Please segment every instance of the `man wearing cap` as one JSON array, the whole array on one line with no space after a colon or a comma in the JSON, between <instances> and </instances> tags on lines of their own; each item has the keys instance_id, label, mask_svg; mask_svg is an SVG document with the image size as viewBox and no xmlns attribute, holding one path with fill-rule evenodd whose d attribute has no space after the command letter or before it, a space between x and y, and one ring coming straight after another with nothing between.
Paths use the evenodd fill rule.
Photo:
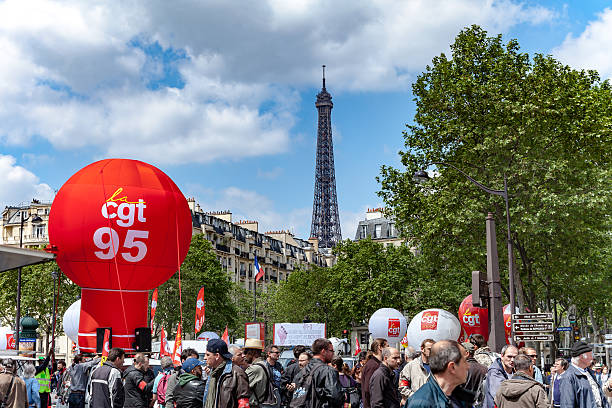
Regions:
<instances>
[{"instance_id":1,"label":"man wearing cap","mask_svg":"<svg viewBox=\"0 0 612 408\"><path fill-rule=\"evenodd\" d=\"M593 360L592 348L586 343L582 341L578 341L571 347L571 363L566 372L561 376L560 387L560 408L606 408L609 406L602 390L595 378L594 374L589 368Z\"/></svg>"},{"instance_id":2,"label":"man wearing cap","mask_svg":"<svg viewBox=\"0 0 612 408\"><path fill-rule=\"evenodd\" d=\"M182 366L179 366L174 373L171 374L167 381L165 400L165 408L175 408L173 392L175 387L178 382L178 378L182 372ZM191 348L187 348L182 350L180 357L181 365L189 358L192 357L199 360L199 353L195 350Z\"/></svg>"},{"instance_id":3,"label":"man wearing cap","mask_svg":"<svg viewBox=\"0 0 612 408\"><path fill-rule=\"evenodd\" d=\"M201 361L193 357L189 357L183 362L182 367L183 373L178 376L178 381L173 391L173 398L177 408L202 408L205 385L201 378L202 376L202 370Z\"/></svg>"},{"instance_id":4,"label":"man wearing cap","mask_svg":"<svg viewBox=\"0 0 612 408\"><path fill-rule=\"evenodd\" d=\"M249 403L250 391L247 376L243 369L232 363L232 355L228 351L227 344L222 339L212 339L208 341L206 355L207 365L211 370L208 377L204 394L204 408L249 408Z\"/></svg>"},{"instance_id":5,"label":"man wearing cap","mask_svg":"<svg viewBox=\"0 0 612 408\"><path fill-rule=\"evenodd\" d=\"M249 386L251 392L250 401L250 407L259 407L264 401L268 399L268 392L269 374L266 367L265 362L261 357L263 349L263 343L260 339L246 339L244 347L244 354L246 362L251 365L245 369L245 371L248 378Z\"/></svg>"},{"instance_id":6,"label":"man wearing cap","mask_svg":"<svg viewBox=\"0 0 612 408\"><path fill-rule=\"evenodd\" d=\"M474 399L471 403L478 402L482 402L484 399L484 389L483 385L487 372L487 367L477 361L474 356L476 349L475 345L470 342L465 342L461 344L467 353L466 360L469 366L468 375L466 382L463 386L463 388L471 393Z\"/></svg>"}]
</instances>

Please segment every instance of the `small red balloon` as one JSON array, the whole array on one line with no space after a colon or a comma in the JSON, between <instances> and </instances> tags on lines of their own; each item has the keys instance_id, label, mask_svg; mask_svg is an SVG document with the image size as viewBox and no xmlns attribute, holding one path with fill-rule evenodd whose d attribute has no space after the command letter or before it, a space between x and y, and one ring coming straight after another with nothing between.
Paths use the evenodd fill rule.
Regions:
<instances>
[{"instance_id":1,"label":"small red balloon","mask_svg":"<svg viewBox=\"0 0 612 408\"><path fill-rule=\"evenodd\" d=\"M107 159L90 164L73 175L59 190L52 204L49 222L50 245L57 248L57 263L66 276L82 287L82 306L79 330L79 347L84 351L93 351L95 327L113 327L113 345L131 349L134 328L147 326L147 291L162 284L176 272L188 252L192 230L191 214L186 199L172 180L156 167L140 161L124 159Z\"/></svg>"},{"instance_id":2,"label":"small red balloon","mask_svg":"<svg viewBox=\"0 0 612 408\"><path fill-rule=\"evenodd\" d=\"M462 329L462 338L467 341L470 335L475 334L480 334L484 336L485 340L488 340L489 329L488 322L488 309L473 306L472 301L472 296L470 293L462 302L459 308L458 316Z\"/></svg>"}]
</instances>

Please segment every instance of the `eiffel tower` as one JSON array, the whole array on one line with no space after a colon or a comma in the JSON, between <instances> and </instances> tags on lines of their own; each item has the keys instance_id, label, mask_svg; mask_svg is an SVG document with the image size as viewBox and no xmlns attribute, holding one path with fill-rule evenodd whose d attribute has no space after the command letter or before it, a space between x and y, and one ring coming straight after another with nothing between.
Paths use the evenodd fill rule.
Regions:
<instances>
[{"instance_id":1,"label":"eiffel tower","mask_svg":"<svg viewBox=\"0 0 612 408\"><path fill-rule=\"evenodd\" d=\"M311 236L319 239L319 248L332 248L342 240L337 200L331 123L332 97L327 91L325 85L325 65L323 65L323 82L322 91L318 93L315 105L318 111L318 128L314 196L311 230Z\"/></svg>"}]
</instances>

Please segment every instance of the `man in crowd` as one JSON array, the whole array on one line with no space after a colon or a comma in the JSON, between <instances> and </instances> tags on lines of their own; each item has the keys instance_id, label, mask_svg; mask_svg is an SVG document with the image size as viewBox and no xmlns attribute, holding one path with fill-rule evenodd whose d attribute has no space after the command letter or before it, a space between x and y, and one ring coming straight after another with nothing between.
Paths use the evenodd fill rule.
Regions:
<instances>
[{"instance_id":1,"label":"man in crowd","mask_svg":"<svg viewBox=\"0 0 612 408\"><path fill-rule=\"evenodd\" d=\"M458 399L452 394L458 386L466 382L469 366L467 362L465 349L461 345L455 341L449 340L443 340L436 343L432 346L429 358L429 362L431 373L426 383L414 393L408 401L408 408L445 408L453 406L464 406L465 402Z\"/></svg>"},{"instance_id":2,"label":"man in crowd","mask_svg":"<svg viewBox=\"0 0 612 408\"><path fill-rule=\"evenodd\" d=\"M157 406L165 407L168 382L169 378L173 374L174 368L172 360L170 356L163 356L160 361L161 370L156 377L154 381L153 388L153 399L152 397L153 402L157 402Z\"/></svg>"},{"instance_id":3,"label":"man in crowd","mask_svg":"<svg viewBox=\"0 0 612 408\"><path fill-rule=\"evenodd\" d=\"M376 338L369 347L372 354L363 367L361 372L362 400L364 408L370 408L370 379L374 372L377 370L381 363L382 357L382 350L386 347L388 347L388 343L386 339L380 338Z\"/></svg>"},{"instance_id":4,"label":"man in crowd","mask_svg":"<svg viewBox=\"0 0 612 408\"><path fill-rule=\"evenodd\" d=\"M173 394L175 386L178 382L178 378L182 371L182 367L174 372L168 379L168 383L167 383L165 400L166 404L166 408L174 408L174 398ZM181 366L188 358L194 358L199 360L199 353L195 349L187 348L182 350L180 358L181 362Z\"/></svg>"},{"instance_id":5,"label":"man in crowd","mask_svg":"<svg viewBox=\"0 0 612 408\"><path fill-rule=\"evenodd\" d=\"M232 363L232 354L228 353L227 345L222 339L212 339L207 343L206 359L210 372L206 386L204 400L204 408L241 408L249 406L250 391L247 377L245 371Z\"/></svg>"},{"instance_id":6,"label":"man in crowd","mask_svg":"<svg viewBox=\"0 0 612 408\"><path fill-rule=\"evenodd\" d=\"M314 408L338 408L343 406L345 396L341 384L340 384L337 370L333 367L329 365L334 357L334 351L333 344L328 339L320 338L314 341L312 345L313 358L297 375L295 380L297 389L296 393L300 392L308 377L312 378L311 400L307 402L307 406ZM294 399L297 397L294 393Z\"/></svg>"},{"instance_id":7,"label":"man in crowd","mask_svg":"<svg viewBox=\"0 0 612 408\"><path fill-rule=\"evenodd\" d=\"M25 383L20 377L16 375L16 364L14 360L10 359L5 359L0 362L0 403L6 402L6 406L18 408L27 407L28 403L27 391Z\"/></svg>"},{"instance_id":8,"label":"man in crowd","mask_svg":"<svg viewBox=\"0 0 612 408\"><path fill-rule=\"evenodd\" d=\"M232 364L237 366L245 370L248 366L245 359L243 351L241 348L235 345L232 345L229 349L230 354L232 354Z\"/></svg>"},{"instance_id":9,"label":"man in crowd","mask_svg":"<svg viewBox=\"0 0 612 408\"><path fill-rule=\"evenodd\" d=\"M89 378L88 387L89 397L88 399L90 408L122 408L124 405L125 397L122 379L121 370L123 366L125 355L124 350L120 348L112 348L109 352L107 361L92 368L91 374Z\"/></svg>"},{"instance_id":10,"label":"man in crowd","mask_svg":"<svg viewBox=\"0 0 612 408\"><path fill-rule=\"evenodd\" d=\"M607 408L608 404L607 400L593 373L589 368L593 360L592 348L586 343L582 341L578 341L571 347L571 363L565 373L561 376L561 380L559 385L560 391L560 408Z\"/></svg>"},{"instance_id":11,"label":"man in crowd","mask_svg":"<svg viewBox=\"0 0 612 408\"><path fill-rule=\"evenodd\" d=\"M66 370L66 365L64 360L59 360L56 364L56 369L53 373L51 379L51 390L57 392L62 385L62 380Z\"/></svg>"},{"instance_id":12,"label":"man in crowd","mask_svg":"<svg viewBox=\"0 0 612 408\"><path fill-rule=\"evenodd\" d=\"M532 359L534 371L534 376L533 374L534 379L540 383L544 383L542 372L537 366L537 352L534 348L530 347L523 347L519 350L519 354L523 354L526 355Z\"/></svg>"},{"instance_id":13,"label":"man in crowd","mask_svg":"<svg viewBox=\"0 0 612 408\"><path fill-rule=\"evenodd\" d=\"M410 397L421 387L426 383L430 374L429 358L432 347L435 342L433 339L426 339L421 344L421 355L413 360L405 366L400 375L399 380L399 390L402 398L401 403L403 405L409 397Z\"/></svg>"},{"instance_id":14,"label":"man in crowd","mask_svg":"<svg viewBox=\"0 0 612 408\"><path fill-rule=\"evenodd\" d=\"M299 346L295 346L293 350L294 358L288 365L281 379L281 390L283 390L283 395L282 400L284 405L288 405L292 398L293 394L292 383L294 383L295 377L302 367L299 363L301 354L305 352L306 349L305 346L297 345Z\"/></svg>"},{"instance_id":15,"label":"man in crowd","mask_svg":"<svg viewBox=\"0 0 612 408\"><path fill-rule=\"evenodd\" d=\"M461 344L467 352L467 356L466 359L469 365L468 376L466 383L463 387L466 391L469 391L474 398L472 402L482 402L484 399L484 389L483 385L487 372L487 367L479 363L474 357L474 354L477 348L470 342L465 342Z\"/></svg>"},{"instance_id":16,"label":"man in crowd","mask_svg":"<svg viewBox=\"0 0 612 408\"><path fill-rule=\"evenodd\" d=\"M142 353L138 353L134 356L133 365L129 366L123 373L123 377L125 397L125 407L142 408L148 408L149 395L152 393L154 382L154 378L150 381L146 381L145 374L149 366L149 358Z\"/></svg>"},{"instance_id":17,"label":"man in crowd","mask_svg":"<svg viewBox=\"0 0 612 408\"><path fill-rule=\"evenodd\" d=\"M277 399L277 406L280 406L281 400L281 380L284 370L282 366L278 361L280 355L280 351L278 347L272 344L268 349L266 362L271 381L274 387L274 391Z\"/></svg>"},{"instance_id":18,"label":"man in crowd","mask_svg":"<svg viewBox=\"0 0 612 408\"><path fill-rule=\"evenodd\" d=\"M39 388L40 402L41 408L47 408L49 405L49 398L51 390L51 374L49 368L49 364L52 352L47 354L46 358L39 357L39 364L36 368L35 373L35 377L39 384ZM40 360L44 360L41 363Z\"/></svg>"},{"instance_id":19,"label":"man in crowd","mask_svg":"<svg viewBox=\"0 0 612 408\"><path fill-rule=\"evenodd\" d=\"M258 407L265 401L269 400L268 390L269 374L267 371L266 363L261 356L263 349L263 344L262 340L250 338L245 340L244 353L246 362L250 364L245 371L248 378L251 394L249 403L251 407Z\"/></svg>"},{"instance_id":20,"label":"man in crowd","mask_svg":"<svg viewBox=\"0 0 612 408\"><path fill-rule=\"evenodd\" d=\"M560 407L560 387L561 375L566 371L568 367L568 363L566 359L562 358L556 359L554 364L551 368L551 375L549 392L549 396L548 396L550 404L548 405L552 408L556 408Z\"/></svg>"},{"instance_id":21,"label":"man in crowd","mask_svg":"<svg viewBox=\"0 0 612 408\"><path fill-rule=\"evenodd\" d=\"M182 373L178 376L178 380L173 392L173 398L176 408L202 408L205 389L205 384L202 379L202 362L198 359L193 357L189 357L182 363Z\"/></svg>"},{"instance_id":22,"label":"man in crowd","mask_svg":"<svg viewBox=\"0 0 612 408\"><path fill-rule=\"evenodd\" d=\"M96 364L99 364L100 359L91 359L85 362L82 354L77 354L74 358L72 364L66 371L63 381L69 381L70 385L68 391L68 395L62 395L62 398L67 401L69 408L85 408L85 395L87 387L89 375L92 367Z\"/></svg>"},{"instance_id":23,"label":"man in crowd","mask_svg":"<svg viewBox=\"0 0 612 408\"><path fill-rule=\"evenodd\" d=\"M501 384L495 398L495 406L498 408L521 408L525 407L544 408L548 408L548 401L544 385L537 381L533 378L534 370L534 364L531 357L526 354L519 354L514 360L514 367L515 373L512 378L504 381Z\"/></svg>"},{"instance_id":24,"label":"man in crowd","mask_svg":"<svg viewBox=\"0 0 612 408\"><path fill-rule=\"evenodd\" d=\"M400 398L398 389L394 383L394 370L399 367L401 358L399 351L395 348L388 347L383 349L382 354L382 362L379 367L374 373L370 379L370 404L372 408L400 408Z\"/></svg>"},{"instance_id":25,"label":"man in crowd","mask_svg":"<svg viewBox=\"0 0 612 408\"><path fill-rule=\"evenodd\" d=\"M514 371L514 359L518 354L518 350L515 346L507 345L501 349L501 357L498 357L491 365L488 370L485 382L485 387L486 391L484 408L494 408L494 400L500 386L501 382L510 378Z\"/></svg>"},{"instance_id":26,"label":"man in crowd","mask_svg":"<svg viewBox=\"0 0 612 408\"><path fill-rule=\"evenodd\" d=\"M476 348L474 355L474 359L481 364L488 369L497 357L496 353L493 353L488 346L483 335L479 334L473 334L469 336L468 341L473 344Z\"/></svg>"}]
</instances>

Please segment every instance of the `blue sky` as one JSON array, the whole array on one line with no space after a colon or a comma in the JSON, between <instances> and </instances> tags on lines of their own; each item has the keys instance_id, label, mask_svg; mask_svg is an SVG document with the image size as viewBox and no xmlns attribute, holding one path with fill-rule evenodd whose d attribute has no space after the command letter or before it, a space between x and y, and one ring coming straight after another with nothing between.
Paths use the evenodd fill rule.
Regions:
<instances>
[{"instance_id":1,"label":"blue sky","mask_svg":"<svg viewBox=\"0 0 612 408\"><path fill-rule=\"evenodd\" d=\"M481 0L413 1L366 1L270 0L258 2L184 1L179 7L163 1L132 2L30 1L0 0L0 47L3 57L0 74L0 206L13 205L36 198L49 199L73 173L95 160L111 157L134 158L154 164L172 177L186 196L195 197L205 211L232 210L235 219L256 219L262 231L288 229L305 238L309 235L313 194L317 115L314 102L321 85L321 64L327 64L327 89L333 95L334 108L332 112L337 186L343 236L353 238L358 220L364 218L366 208L381 206L375 179L382 164L399 166L397 151L403 148L402 130L415 114L410 85L434 56L447 51L459 30L474 23L483 26L491 35L502 33L506 41L516 37L525 52L551 54L573 67L597 69L606 79L612 72L612 12L604 1L490 1Z\"/></svg>"}]
</instances>

